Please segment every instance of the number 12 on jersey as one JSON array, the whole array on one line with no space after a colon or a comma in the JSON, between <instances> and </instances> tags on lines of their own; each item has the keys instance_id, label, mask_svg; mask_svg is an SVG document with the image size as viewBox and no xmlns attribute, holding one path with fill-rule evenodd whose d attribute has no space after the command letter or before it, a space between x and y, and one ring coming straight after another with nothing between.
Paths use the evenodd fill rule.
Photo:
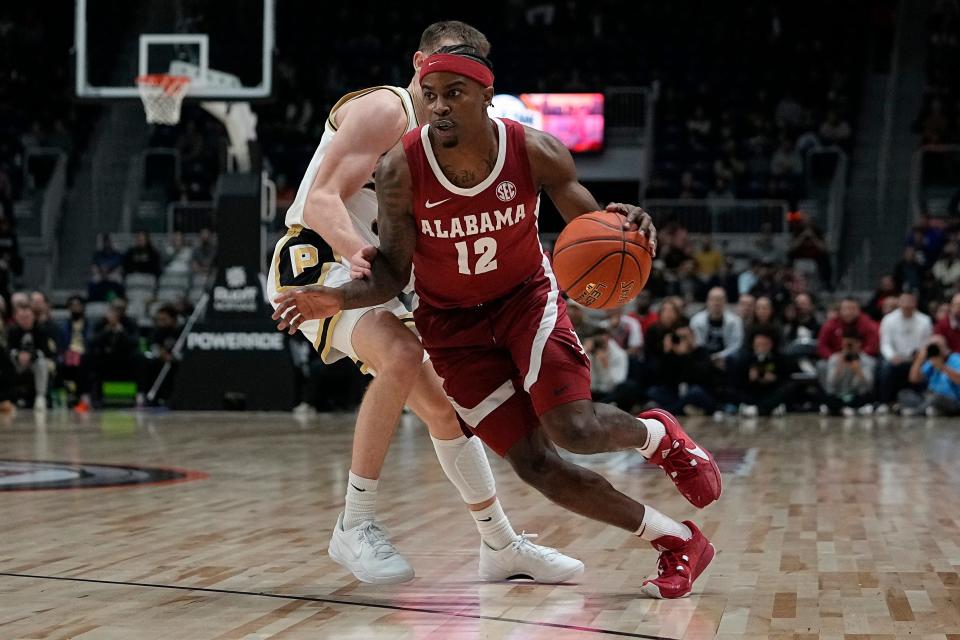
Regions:
<instances>
[{"instance_id":1,"label":"number 12 on jersey","mask_svg":"<svg viewBox=\"0 0 960 640\"><path fill-rule=\"evenodd\" d=\"M497 269L498 265L496 258L497 248L497 243L494 238L486 237L480 237L473 244L473 251L474 255L478 256L473 273L471 272L468 260L469 259L468 244L466 241L456 242L456 247L458 255L459 274L474 275L489 272Z\"/></svg>"}]
</instances>

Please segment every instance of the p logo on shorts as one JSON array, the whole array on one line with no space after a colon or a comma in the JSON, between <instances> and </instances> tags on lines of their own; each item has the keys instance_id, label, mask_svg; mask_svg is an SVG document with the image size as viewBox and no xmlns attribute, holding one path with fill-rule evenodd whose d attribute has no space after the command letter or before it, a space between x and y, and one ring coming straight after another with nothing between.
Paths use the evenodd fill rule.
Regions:
<instances>
[{"instance_id":1,"label":"p logo on shorts","mask_svg":"<svg viewBox=\"0 0 960 640\"><path fill-rule=\"evenodd\" d=\"M289 248L294 278L302 274L307 270L319 264L319 255L317 249L313 245L307 244L299 244Z\"/></svg>"}]
</instances>

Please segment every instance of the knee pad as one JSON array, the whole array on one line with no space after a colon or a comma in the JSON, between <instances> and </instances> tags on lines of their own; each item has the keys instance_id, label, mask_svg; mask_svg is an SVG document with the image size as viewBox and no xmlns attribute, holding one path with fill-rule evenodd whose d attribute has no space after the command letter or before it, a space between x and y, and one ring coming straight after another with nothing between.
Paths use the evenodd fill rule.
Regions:
<instances>
[{"instance_id":1,"label":"knee pad","mask_svg":"<svg viewBox=\"0 0 960 640\"><path fill-rule=\"evenodd\" d=\"M431 437L437 456L446 475L458 490L465 504L478 504L496 496L495 481L480 438L461 436L452 440L441 440Z\"/></svg>"}]
</instances>

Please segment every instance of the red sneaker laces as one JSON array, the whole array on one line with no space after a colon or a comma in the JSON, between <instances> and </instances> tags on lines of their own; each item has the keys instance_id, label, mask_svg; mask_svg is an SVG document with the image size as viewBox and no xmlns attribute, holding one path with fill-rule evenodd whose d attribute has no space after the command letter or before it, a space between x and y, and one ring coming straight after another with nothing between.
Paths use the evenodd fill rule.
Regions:
<instances>
[{"instance_id":1,"label":"red sneaker laces","mask_svg":"<svg viewBox=\"0 0 960 640\"><path fill-rule=\"evenodd\" d=\"M697 465L696 460L690 460L681 453L685 444L685 440L679 439L673 441L672 446L665 458L661 456L661 460L657 465L671 472L671 477L684 476L690 476L695 474ZM672 476L675 472L676 476Z\"/></svg>"}]
</instances>

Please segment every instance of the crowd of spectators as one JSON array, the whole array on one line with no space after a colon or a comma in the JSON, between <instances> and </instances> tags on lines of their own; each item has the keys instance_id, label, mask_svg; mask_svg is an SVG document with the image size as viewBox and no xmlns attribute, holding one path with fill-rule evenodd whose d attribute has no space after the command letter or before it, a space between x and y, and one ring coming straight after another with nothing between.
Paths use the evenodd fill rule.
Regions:
<instances>
[{"instance_id":1,"label":"crowd of spectators","mask_svg":"<svg viewBox=\"0 0 960 640\"><path fill-rule=\"evenodd\" d=\"M960 272L957 245L960 240L960 224L939 227L925 221L906 235L904 256L869 299L831 295L821 287L813 287L795 267L796 259L758 243L753 256L730 256L706 237L695 251L682 228L666 226L652 278L634 304L601 315L571 304L571 314L591 361L595 398L631 411L652 404L678 413L746 416L783 415L792 410L845 416L899 413L903 415L960 415ZM748 261L752 267L737 274L734 261Z\"/></svg>"},{"instance_id":2,"label":"crowd of spectators","mask_svg":"<svg viewBox=\"0 0 960 640\"><path fill-rule=\"evenodd\" d=\"M71 408L78 413L85 413L104 400L103 385L107 382L133 382L137 390L132 400L139 405L145 404L146 396L164 364L168 362L175 366L173 350L185 318L173 305L162 305L154 313L151 324L145 327L128 316L126 301L118 297L109 304L102 319L93 319L87 312L85 299L75 295L68 300L64 317L55 321L47 297L42 291L13 293L10 307L3 308L4 327L0 335L0 413L10 414L18 407L44 412L50 406ZM158 397L162 401L168 389L161 388Z\"/></svg>"},{"instance_id":3,"label":"crowd of spectators","mask_svg":"<svg viewBox=\"0 0 960 640\"><path fill-rule=\"evenodd\" d=\"M212 271L216 255L216 240L212 232L205 228L198 235L194 244L183 233L177 232L169 235L168 241L162 250L156 248L148 232L137 232L132 246L122 252L116 249L109 234L101 234L98 238L98 245L91 264L91 278L88 284L87 300L97 302L109 302L117 298L123 298L127 296L126 288L127 278L132 274L143 274L154 278L152 287L156 287L156 282L164 273L188 276L196 282L205 282ZM184 301L175 301L179 304L185 304L187 291L183 291Z\"/></svg>"},{"instance_id":4,"label":"crowd of spectators","mask_svg":"<svg viewBox=\"0 0 960 640\"><path fill-rule=\"evenodd\" d=\"M93 274L86 296L74 295L67 300L65 308L55 315L43 291L19 292L0 299L0 314L5 325L0 333L0 411L9 412L18 406L44 410L51 405L69 407L82 414L105 401L104 382L134 383L136 390L129 399L139 406L147 403L146 396L164 365L169 362L174 373L177 365L173 347L188 316L194 311L186 289L174 290L175 295L164 295L164 277L173 277L178 282L208 282L216 255L216 239L208 229L199 234L194 245L181 234L172 234L162 250L155 247L148 233L138 233L132 245L124 251L116 250L109 235L101 235L91 268ZM162 403L168 396L174 375L169 374L153 400Z\"/></svg>"}]
</instances>

